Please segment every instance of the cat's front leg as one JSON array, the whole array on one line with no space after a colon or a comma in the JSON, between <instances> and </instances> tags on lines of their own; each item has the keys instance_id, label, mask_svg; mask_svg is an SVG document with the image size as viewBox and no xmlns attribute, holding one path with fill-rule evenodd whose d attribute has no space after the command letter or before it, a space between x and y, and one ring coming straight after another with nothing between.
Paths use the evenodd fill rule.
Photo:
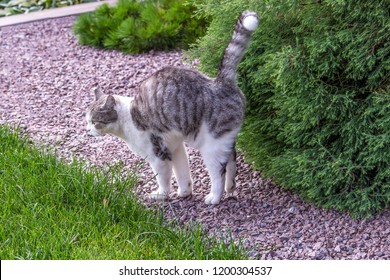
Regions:
<instances>
[{"instance_id":1,"label":"cat's front leg","mask_svg":"<svg viewBox=\"0 0 390 280\"><path fill-rule=\"evenodd\" d=\"M180 143L177 148L173 154L173 168L178 185L178 189L177 194L180 197L186 197L191 195L193 190L192 186L192 182L190 173L188 160L186 151L183 143Z\"/></svg>"},{"instance_id":2,"label":"cat's front leg","mask_svg":"<svg viewBox=\"0 0 390 280\"><path fill-rule=\"evenodd\" d=\"M171 181L172 173L172 161L168 160L162 160L157 158L150 162L150 164L156 176L157 181L158 185L158 189L150 194L150 198L154 199L155 200L160 200L167 199L169 198Z\"/></svg>"}]
</instances>

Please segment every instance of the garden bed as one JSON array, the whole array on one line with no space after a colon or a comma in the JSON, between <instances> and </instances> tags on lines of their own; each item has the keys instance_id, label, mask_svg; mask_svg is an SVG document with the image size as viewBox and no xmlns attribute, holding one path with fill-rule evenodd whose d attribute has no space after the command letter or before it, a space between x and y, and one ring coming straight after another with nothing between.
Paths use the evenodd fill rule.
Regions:
<instances>
[{"instance_id":1,"label":"garden bed","mask_svg":"<svg viewBox=\"0 0 390 280\"><path fill-rule=\"evenodd\" d=\"M43 10L43 5L36 11L32 10L32 12L24 12L26 13L8 14L6 13L5 9L1 10L2 13L0 17L0 27L7 26L24 23L31 22L39 20L50 19L68 16L72 15L76 15L93 11L99 6L105 3L109 5L115 4L118 0L104 0L106 1L101 1L86 3L76 4L78 5L66 6Z\"/></svg>"}]
</instances>

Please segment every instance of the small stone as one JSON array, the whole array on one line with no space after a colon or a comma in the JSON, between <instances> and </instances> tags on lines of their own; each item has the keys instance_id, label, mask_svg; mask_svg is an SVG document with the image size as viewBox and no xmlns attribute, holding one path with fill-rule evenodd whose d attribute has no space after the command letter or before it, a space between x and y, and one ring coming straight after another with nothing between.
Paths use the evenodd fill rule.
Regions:
<instances>
[{"instance_id":1,"label":"small stone","mask_svg":"<svg viewBox=\"0 0 390 280\"><path fill-rule=\"evenodd\" d=\"M287 236L282 236L279 238L281 242L287 242L289 239L289 237Z\"/></svg>"},{"instance_id":2,"label":"small stone","mask_svg":"<svg viewBox=\"0 0 390 280\"><path fill-rule=\"evenodd\" d=\"M298 238L302 237L302 233L296 233L295 232L294 237L300 239Z\"/></svg>"},{"instance_id":3,"label":"small stone","mask_svg":"<svg viewBox=\"0 0 390 280\"><path fill-rule=\"evenodd\" d=\"M323 245L323 243L322 242L319 242L315 243L315 245L313 247L314 250L319 250Z\"/></svg>"},{"instance_id":4,"label":"small stone","mask_svg":"<svg viewBox=\"0 0 390 280\"><path fill-rule=\"evenodd\" d=\"M338 235L335 239L336 244L337 243L341 243L343 240L344 239L339 236Z\"/></svg>"},{"instance_id":5,"label":"small stone","mask_svg":"<svg viewBox=\"0 0 390 280\"><path fill-rule=\"evenodd\" d=\"M326 259L326 258L328 255L328 253L326 249L324 248L320 249L320 250L316 252L315 257L315 259L320 260Z\"/></svg>"},{"instance_id":6,"label":"small stone","mask_svg":"<svg viewBox=\"0 0 390 280\"><path fill-rule=\"evenodd\" d=\"M374 253L376 255L374 256L381 257L385 254L381 251L378 251Z\"/></svg>"}]
</instances>

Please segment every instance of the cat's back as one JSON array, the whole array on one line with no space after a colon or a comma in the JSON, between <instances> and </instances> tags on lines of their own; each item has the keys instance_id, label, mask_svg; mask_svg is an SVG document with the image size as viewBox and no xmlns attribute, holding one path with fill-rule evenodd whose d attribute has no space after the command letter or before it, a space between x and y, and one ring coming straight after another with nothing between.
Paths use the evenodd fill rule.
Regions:
<instances>
[{"instance_id":1,"label":"cat's back","mask_svg":"<svg viewBox=\"0 0 390 280\"><path fill-rule=\"evenodd\" d=\"M171 92L173 87L175 88L175 92L179 94L183 93L184 94L188 93L188 91L198 88L203 91L206 88L212 86L213 80L194 69L189 68L185 67L181 67L167 66L155 72L142 83L140 87L148 90L152 90L148 93L155 94L157 90L162 90L164 91L159 93L167 93ZM170 89L166 89L167 86ZM160 87L157 89L158 85Z\"/></svg>"},{"instance_id":2,"label":"cat's back","mask_svg":"<svg viewBox=\"0 0 390 280\"><path fill-rule=\"evenodd\" d=\"M241 92L235 84L221 84L194 69L178 67L166 67L157 71L141 83L139 90L139 94L134 98L134 105L132 109L132 116L138 127L144 130L149 129L159 132L164 132L174 129L180 131L186 136L192 134L196 135L200 128L202 123L206 122L212 132L218 137L231 128L240 126L243 116L244 98ZM229 129L225 128L226 124L229 124Z\"/></svg>"},{"instance_id":3,"label":"cat's back","mask_svg":"<svg viewBox=\"0 0 390 280\"><path fill-rule=\"evenodd\" d=\"M141 83L140 90L140 95L146 95L150 98L155 98L165 96L176 95L177 99L183 97L189 102L191 102L195 99L203 100L207 102L209 98L218 99L222 102L233 97L240 99L244 98L236 83L225 82L227 83L222 83L218 80L213 79L192 68L182 67L168 66L155 72Z\"/></svg>"}]
</instances>

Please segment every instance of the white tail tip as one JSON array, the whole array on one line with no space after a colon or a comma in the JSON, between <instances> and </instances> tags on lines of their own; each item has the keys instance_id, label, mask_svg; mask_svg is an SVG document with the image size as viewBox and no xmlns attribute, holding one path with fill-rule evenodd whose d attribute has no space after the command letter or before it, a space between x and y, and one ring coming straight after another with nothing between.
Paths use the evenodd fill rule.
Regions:
<instances>
[{"instance_id":1,"label":"white tail tip","mask_svg":"<svg viewBox=\"0 0 390 280\"><path fill-rule=\"evenodd\" d=\"M243 24L244 28L248 30L253 32L258 27L258 23L259 23L258 19L255 13L248 13L243 20Z\"/></svg>"}]
</instances>

